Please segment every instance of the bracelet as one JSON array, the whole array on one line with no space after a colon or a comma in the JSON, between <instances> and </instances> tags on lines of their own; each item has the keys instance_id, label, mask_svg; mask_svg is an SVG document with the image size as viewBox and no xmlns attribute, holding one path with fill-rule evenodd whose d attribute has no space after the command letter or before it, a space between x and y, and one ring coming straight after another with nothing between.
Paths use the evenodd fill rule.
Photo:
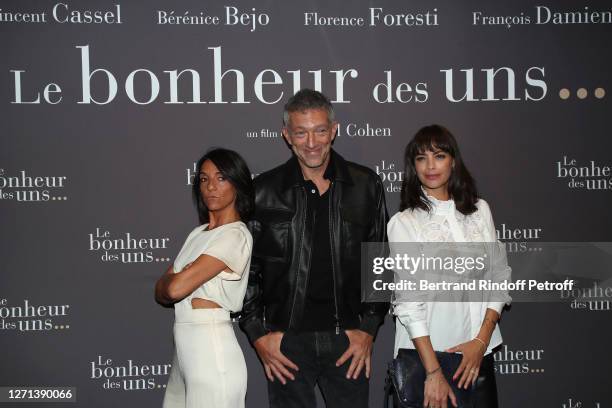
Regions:
<instances>
[{"instance_id":1,"label":"bracelet","mask_svg":"<svg viewBox=\"0 0 612 408\"><path fill-rule=\"evenodd\" d=\"M424 381L427 381L432 375L441 370L441 366L438 366L437 368L429 372L426 372L426 380Z\"/></svg>"},{"instance_id":2,"label":"bracelet","mask_svg":"<svg viewBox=\"0 0 612 408\"><path fill-rule=\"evenodd\" d=\"M474 340L476 340L480 342L485 348L486 349L488 347L486 343L481 339L479 337L475 337Z\"/></svg>"}]
</instances>

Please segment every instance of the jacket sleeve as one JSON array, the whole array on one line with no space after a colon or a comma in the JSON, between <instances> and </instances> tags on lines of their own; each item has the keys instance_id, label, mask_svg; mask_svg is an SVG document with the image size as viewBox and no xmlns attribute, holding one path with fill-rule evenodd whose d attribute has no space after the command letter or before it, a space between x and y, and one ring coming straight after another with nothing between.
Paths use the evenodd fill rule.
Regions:
<instances>
[{"instance_id":1,"label":"jacket sleeve","mask_svg":"<svg viewBox=\"0 0 612 408\"><path fill-rule=\"evenodd\" d=\"M388 220L383 184L379 177L376 176L375 187L375 193L376 207L368 238L368 242L377 242L381 243L381 248L386 248L387 239L386 228ZM360 326L360 330L364 331L369 334L375 337L379 327L384 321L385 316L389 311L389 302L362 302L360 315L361 319ZM381 256L386 256L386 254L381 254Z\"/></svg>"},{"instance_id":2,"label":"jacket sleeve","mask_svg":"<svg viewBox=\"0 0 612 408\"><path fill-rule=\"evenodd\" d=\"M264 312L262 294L262 275L261 260L255 254L253 250L250 267L247 288L243 304L243 308L239 320L239 324L241 328L246 334L252 344L258 339L269 332L264 325ZM253 248L261 230L261 224L256 220L252 220L247 224L253 238Z\"/></svg>"}]
</instances>

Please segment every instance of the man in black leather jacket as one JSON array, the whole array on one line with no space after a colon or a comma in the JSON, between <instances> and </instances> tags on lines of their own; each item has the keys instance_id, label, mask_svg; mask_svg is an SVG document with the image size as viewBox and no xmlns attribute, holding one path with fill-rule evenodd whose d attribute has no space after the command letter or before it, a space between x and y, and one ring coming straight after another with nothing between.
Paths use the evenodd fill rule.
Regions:
<instances>
[{"instance_id":1,"label":"man in black leather jacket","mask_svg":"<svg viewBox=\"0 0 612 408\"><path fill-rule=\"evenodd\" d=\"M268 378L270 407L316 407L314 388L318 383L328 407L368 407L368 384L373 339L388 310L388 304L361 302L360 250L362 242L386 242L387 215L383 188L380 178L370 169L347 161L331 149L338 125L334 120L333 106L324 95L315 91L304 89L295 94L285 105L283 135L293 152L293 157L285 163L258 176L254 181L256 193L256 209L249 226L254 240L249 282L240 323L259 355Z\"/></svg>"}]
</instances>

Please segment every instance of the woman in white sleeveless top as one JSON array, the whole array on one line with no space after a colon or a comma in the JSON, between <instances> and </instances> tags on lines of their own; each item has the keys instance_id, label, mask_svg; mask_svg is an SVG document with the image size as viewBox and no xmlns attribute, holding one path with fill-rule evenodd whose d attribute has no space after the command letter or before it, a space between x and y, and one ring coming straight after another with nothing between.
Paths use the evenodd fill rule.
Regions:
<instances>
[{"instance_id":1,"label":"woman in white sleeveless top","mask_svg":"<svg viewBox=\"0 0 612 408\"><path fill-rule=\"evenodd\" d=\"M240 312L247 285L252 246L252 237L244 223L253 209L254 195L250 171L242 158L235 152L223 149L215 149L204 155L197 163L198 174L194 180L193 194L198 210L201 225L195 228L188 236L174 263L155 285L156 300L163 305L174 305L175 313L174 335L175 351L172 367L163 403L163 408L235 408L244 407L247 382L247 370L243 354L235 336L229 312Z\"/></svg>"},{"instance_id":2,"label":"woman in white sleeveless top","mask_svg":"<svg viewBox=\"0 0 612 408\"><path fill-rule=\"evenodd\" d=\"M492 349L502 343L498 322L505 304L511 300L506 292L496 293L494 298L480 302L436 302L416 301L396 302L393 309L396 316L395 357L400 349L416 349L427 373L425 382L415 386L424 387L425 407L444 408L458 405L453 390L472 388L474 408L494 408L498 406ZM478 197L474 181L464 164L455 138L447 129L437 124L420 129L405 149L405 177L403 183L400 210L389 221L387 230L389 242L409 242L416 243L439 242L474 242L497 243L496 231L488 204ZM462 353L462 361L450 384L442 373L435 352ZM510 270L504 258L494 273L499 281L510 279Z\"/></svg>"}]
</instances>

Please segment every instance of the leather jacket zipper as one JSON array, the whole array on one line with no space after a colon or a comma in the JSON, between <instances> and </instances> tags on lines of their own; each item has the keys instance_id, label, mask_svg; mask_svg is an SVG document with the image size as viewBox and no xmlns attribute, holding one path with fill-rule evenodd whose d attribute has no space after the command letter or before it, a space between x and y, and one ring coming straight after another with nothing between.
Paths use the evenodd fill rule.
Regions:
<instances>
[{"instance_id":1,"label":"leather jacket zipper","mask_svg":"<svg viewBox=\"0 0 612 408\"><path fill-rule=\"evenodd\" d=\"M300 259L298 260L296 274L296 282L290 317L289 325L289 329L293 328L293 324L295 305L297 297L299 276L300 267L302 259L302 252L300 249ZM300 243L303 245L306 223L308 207L308 199L305 187L302 185L302 191L305 205L302 218L302 231Z\"/></svg>"},{"instance_id":2,"label":"leather jacket zipper","mask_svg":"<svg viewBox=\"0 0 612 408\"><path fill-rule=\"evenodd\" d=\"M333 188L334 182L332 181L329 188L329 209L328 213L329 221L328 219L329 224L330 244L332 263L333 290L334 294L335 316L335 332L337 336L340 332L339 313L338 307L337 294L337 288L336 277L333 238L332 210L333 200Z\"/></svg>"}]
</instances>

